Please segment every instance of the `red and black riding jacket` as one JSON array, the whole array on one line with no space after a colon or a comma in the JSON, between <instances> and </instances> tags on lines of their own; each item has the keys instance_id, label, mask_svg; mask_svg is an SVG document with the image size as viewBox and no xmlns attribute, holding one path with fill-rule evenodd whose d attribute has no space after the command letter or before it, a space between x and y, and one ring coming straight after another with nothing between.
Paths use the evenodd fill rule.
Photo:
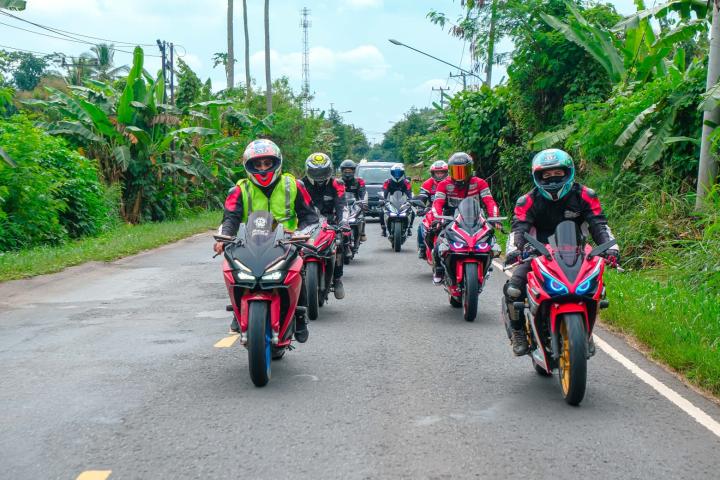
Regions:
<instances>
[{"instance_id":1,"label":"red and black riding jacket","mask_svg":"<svg viewBox=\"0 0 720 480\"><path fill-rule=\"evenodd\" d=\"M508 238L507 253L517 250L521 250L527 242L523 234L527 232L532 234L533 228L535 237L542 243L547 243L559 223L568 220L574 221L580 230L585 223L595 243L599 245L614 239L596 193L592 189L575 182L567 195L557 201L553 201L546 198L535 188L518 199L515 206L511 233Z\"/></svg>"},{"instance_id":2,"label":"red and black riding jacket","mask_svg":"<svg viewBox=\"0 0 720 480\"><path fill-rule=\"evenodd\" d=\"M345 192L345 187L341 182L334 178L327 182L323 183L312 183L306 178L302 178L312 200L312 204L320 211L321 215L325 216L330 224L338 225L342 219L343 207L343 200Z\"/></svg>"},{"instance_id":3,"label":"red and black riding jacket","mask_svg":"<svg viewBox=\"0 0 720 480\"><path fill-rule=\"evenodd\" d=\"M400 182L396 182L389 179L384 182L382 189L383 191L384 198L387 199L395 192L400 191L410 198L412 195L412 186L410 181L407 178Z\"/></svg>"},{"instance_id":4,"label":"red and black riding jacket","mask_svg":"<svg viewBox=\"0 0 720 480\"><path fill-rule=\"evenodd\" d=\"M342 182L345 188L345 191L353 194L357 200L361 200L361 201L366 199L366 186L365 181L361 178L355 177L351 180L342 179Z\"/></svg>"},{"instance_id":5,"label":"red and black riding jacket","mask_svg":"<svg viewBox=\"0 0 720 480\"><path fill-rule=\"evenodd\" d=\"M438 184L432 210L432 215L453 215L455 209L463 199L475 197L482 201L485 206L488 216L493 217L499 216L499 209L491 193L489 186L485 180L481 178L473 176L464 186L458 186L451 178L447 178Z\"/></svg>"}]
</instances>

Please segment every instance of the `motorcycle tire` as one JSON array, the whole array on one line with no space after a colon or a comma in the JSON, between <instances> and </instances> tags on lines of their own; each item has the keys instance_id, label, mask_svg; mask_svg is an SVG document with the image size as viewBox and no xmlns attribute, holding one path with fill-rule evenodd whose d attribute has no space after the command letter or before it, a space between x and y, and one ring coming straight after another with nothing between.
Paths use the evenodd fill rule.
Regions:
<instances>
[{"instance_id":1,"label":"motorcycle tire","mask_svg":"<svg viewBox=\"0 0 720 480\"><path fill-rule=\"evenodd\" d=\"M306 265L305 278L305 282L308 316L309 320L315 320L318 318L319 310L319 296L320 296L318 284L319 278L319 265L315 262L310 262Z\"/></svg>"},{"instance_id":2,"label":"motorcycle tire","mask_svg":"<svg viewBox=\"0 0 720 480\"><path fill-rule=\"evenodd\" d=\"M400 252L402 244L402 224L399 222L395 222L393 225L393 248L395 252Z\"/></svg>"},{"instance_id":3,"label":"motorcycle tire","mask_svg":"<svg viewBox=\"0 0 720 480\"><path fill-rule=\"evenodd\" d=\"M464 266L464 271L463 308L464 319L469 322L473 322L476 318L477 314L479 291L478 272L478 264L474 263L466 263Z\"/></svg>"},{"instance_id":4,"label":"motorcycle tire","mask_svg":"<svg viewBox=\"0 0 720 480\"><path fill-rule=\"evenodd\" d=\"M247 345L250 376L253 383L256 387L262 387L266 385L270 379L271 375L271 338L269 320L269 312L268 303L264 301L254 301L250 303L248 313L248 341Z\"/></svg>"},{"instance_id":5,"label":"motorcycle tire","mask_svg":"<svg viewBox=\"0 0 720 480\"><path fill-rule=\"evenodd\" d=\"M575 313L563 315L560 322L560 342L559 377L561 389L566 403L575 406L579 405L583 398L586 390L587 370L586 334L583 315Z\"/></svg>"}]
</instances>

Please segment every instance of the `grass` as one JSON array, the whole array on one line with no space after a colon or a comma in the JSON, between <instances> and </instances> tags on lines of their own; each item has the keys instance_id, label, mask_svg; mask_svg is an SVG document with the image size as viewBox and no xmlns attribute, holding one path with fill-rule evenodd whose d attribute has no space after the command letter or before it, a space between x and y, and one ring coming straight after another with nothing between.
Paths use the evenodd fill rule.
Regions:
<instances>
[{"instance_id":1,"label":"grass","mask_svg":"<svg viewBox=\"0 0 720 480\"><path fill-rule=\"evenodd\" d=\"M199 213L193 213L180 220L134 225L123 224L99 236L86 238L55 247L42 247L16 252L0 252L0 282L56 272L68 267L91 261L110 261L176 241L217 226L221 223L222 213L217 211L203 211Z\"/></svg>"},{"instance_id":2,"label":"grass","mask_svg":"<svg viewBox=\"0 0 720 480\"><path fill-rule=\"evenodd\" d=\"M611 272L606 277L610 308L602 312L603 321L633 336L646 347L651 357L667 365L683 375L694 384L716 395L720 395L720 296L685 284L661 282L652 277L652 273L628 273L620 274Z\"/></svg>"}]
</instances>

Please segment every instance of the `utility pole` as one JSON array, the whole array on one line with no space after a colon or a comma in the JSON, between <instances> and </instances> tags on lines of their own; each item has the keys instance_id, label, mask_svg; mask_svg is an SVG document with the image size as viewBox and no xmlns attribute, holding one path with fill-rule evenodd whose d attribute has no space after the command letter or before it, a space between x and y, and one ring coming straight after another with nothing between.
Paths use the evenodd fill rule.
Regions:
<instances>
[{"instance_id":1,"label":"utility pole","mask_svg":"<svg viewBox=\"0 0 720 480\"><path fill-rule=\"evenodd\" d=\"M170 98L170 102L173 106L175 104L174 89L174 44L170 43Z\"/></svg>"},{"instance_id":2,"label":"utility pole","mask_svg":"<svg viewBox=\"0 0 720 480\"><path fill-rule=\"evenodd\" d=\"M265 0L264 22L265 44L265 65L266 87L266 114L268 115L272 114L272 88L270 56L270 42L269 19L269 0Z\"/></svg>"},{"instance_id":3,"label":"utility pole","mask_svg":"<svg viewBox=\"0 0 720 480\"><path fill-rule=\"evenodd\" d=\"M308 115L309 101L309 35L309 28L311 25L309 18L310 11L306 6L301 11L301 16L302 14L300 25L303 30L303 54L302 79L303 111L306 116Z\"/></svg>"},{"instance_id":4,"label":"utility pole","mask_svg":"<svg viewBox=\"0 0 720 480\"><path fill-rule=\"evenodd\" d=\"M716 106L711 110L704 111L701 141L701 148L698 175L695 210L703 210L705 197L714 184L718 174L718 164L711 151L711 135L720 121L720 107ZM710 44L710 49L708 59L708 68L706 84L706 90L712 88L717 82L720 75L720 13L718 7L718 0L712 0L712 20Z\"/></svg>"},{"instance_id":5,"label":"utility pole","mask_svg":"<svg viewBox=\"0 0 720 480\"><path fill-rule=\"evenodd\" d=\"M161 64L163 80L164 85L167 85L166 64L166 49L167 43L158 39L156 41L159 49L161 53ZM166 87L163 90L163 103L167 103L167 98Z\"/></svg>"},{"instance_id":6,"label":"utility pole","mask_svg":"<svg viewBox=\"0 0 720 480\"><path fill-rule=\"evenodd\" d=\"M486 68L486 77L485 84L489 87L491 87L492 76L492 72L494 61L494 53L496 30L497 4L497 0L492 0L489 36L488 43L488 54Z\"/></svg>"},{"instance_id":7,"label":"utility pole","mask_svg":"<svg viewBox=\"0 0 720 480\"><path fill-rule=\"evenodd\" d=\"M233 27L234 17L233 0L228 0L227 13L227 41L228 47L226 68L227 88L228 90L234 88L235 83L234 78L235 61L234 52L234 38Z\"/></svg>"},{"instance_id":8,"label":"utility pole","mask_svg":"<svg viewBox=\"0 0 720 480\"><path fill-rule=\"evenodd\" d=\"M439 91L440 93L440 98L441 108L444 108L445 100L445 96L446 96L444 92L450 90L449 86L445 88L443 87L432 87L433 92L434 91Z\"/></svg>"},{"instance_id":9,"label":"utility pole","mask_svg":"<svg viewBox=\"0 0 720 480\"><path fill-rule=\"evenodd\" d=\"M448 76L451 78L462 78L463 88L464 92L467 88L467 82L466 80L467 74L462 72L458 74L452 74L452 73Z\"/></svg>"}]
</instances>

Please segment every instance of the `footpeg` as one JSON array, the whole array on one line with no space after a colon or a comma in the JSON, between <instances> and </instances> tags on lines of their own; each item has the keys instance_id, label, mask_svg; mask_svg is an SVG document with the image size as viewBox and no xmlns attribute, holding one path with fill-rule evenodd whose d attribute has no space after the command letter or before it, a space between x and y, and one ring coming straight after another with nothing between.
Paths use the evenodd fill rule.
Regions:
<instances>
[{"instance_id":1,"label":"footpeg","mask_svg":"<svg viewBox=\"0 0 720 480\"><path fill-rule=\"evenodd\" d=\"M232 312L233 311L233 307L230 303L230 305L226 305L225 310L229 312Z\"/></svg>"}]
</instances>

